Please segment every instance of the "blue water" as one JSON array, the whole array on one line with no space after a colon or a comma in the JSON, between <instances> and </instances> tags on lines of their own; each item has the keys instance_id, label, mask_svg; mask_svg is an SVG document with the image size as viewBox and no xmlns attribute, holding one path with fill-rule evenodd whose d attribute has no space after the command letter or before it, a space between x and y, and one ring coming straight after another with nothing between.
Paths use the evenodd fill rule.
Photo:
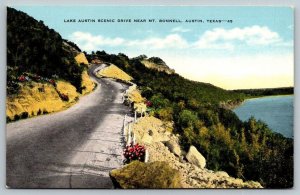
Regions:
<instances>
[{"instance_id":1,"label":"blue water","mask_svg":"<svg viewBox=\"0 0 300 195\"><path fill-rule=\"evenodd\" d=\"M263 121L267 124L269 128L276 132L280 133L286 137L293 138L293 101L294 95L290 95L288 96L274 96L258 98L246 100L242 105L237 108L233 110L241 120L246 121L252 116Z\"/></svg>"}]
</instances>

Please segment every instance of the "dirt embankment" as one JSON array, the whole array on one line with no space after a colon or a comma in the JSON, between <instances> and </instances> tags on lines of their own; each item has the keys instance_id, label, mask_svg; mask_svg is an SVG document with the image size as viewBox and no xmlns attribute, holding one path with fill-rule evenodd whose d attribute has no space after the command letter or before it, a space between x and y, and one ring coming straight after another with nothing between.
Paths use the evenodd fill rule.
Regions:
<instances>
[{"instance_id":1,"label":"dirt embankment","mask_svg":"<svg viewBox=\"0 0 300 195\"><path fill-rule=\"evenodd\" d=\"M81 94L77 92L75 87L69 82L61 80L56 81L55 85L48 82L36 82L32 81L26 82L21 83L21 88L18 94L6 98L6 115L9 120L17 120L17 119L30 117L48 113L60 111L69 107L76 103L79 97L86 94L91 92L95 87L95 83L91 80L86 71L82 72L82 89L83 89ZM79 53L75 58L77 61L77 63L83 63L89 65L83 53ZM64 96L68 98L64 98Z\"/></svg>"}]
</instances>

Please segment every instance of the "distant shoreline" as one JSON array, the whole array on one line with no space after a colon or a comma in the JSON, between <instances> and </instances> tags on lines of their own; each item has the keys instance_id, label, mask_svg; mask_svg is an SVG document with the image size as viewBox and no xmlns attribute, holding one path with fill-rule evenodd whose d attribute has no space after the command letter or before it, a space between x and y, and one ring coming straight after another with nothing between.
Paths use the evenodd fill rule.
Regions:
<instances>
[{"instance_id":1,"label":"distant shoreline","mask_svg":"<svg viewBox=\"0 0 300 195\"><path fill-rule=\"evenodd\" d=\"M232 110L232 111L237 108L241 106L248 100L250 100L262 98L275 97L288 96L292 96L295 94L284 94L280 95L274 95L264 96L252 97L246 98L242 101L240 102L230 103L232 104L228 103L221 105L222 108Z\"/></svg>"},{"instance_id":2,"label":"distant shoreline","mask_svg":"<svg viewBox=\"0 0 300 195\"><path fill-rule=\"evenodd\" d=\"M263 96L253 97L247 98L242 102L245 102L247 100L256 99L263 98L274 97L289 96L294 96L294 94L284 94L280 95L275 95Z\"/></svg>"},{"instance_id":3,"label":"distant shoreline","mask_svg":"<svg viewBox=\"0 0 300 195\"><path fill-rule=\"evenodd\" d=\"M281 95L275 95L263 96L257 97L247 98L242 101L239 105L237 105L230 109L230 110L234 111L232 110L236 109L244 104L246 101L251 100L263 98L275 97L290 96L294 96L294 94L283 94Z\"/></svg>"}]
</instances>

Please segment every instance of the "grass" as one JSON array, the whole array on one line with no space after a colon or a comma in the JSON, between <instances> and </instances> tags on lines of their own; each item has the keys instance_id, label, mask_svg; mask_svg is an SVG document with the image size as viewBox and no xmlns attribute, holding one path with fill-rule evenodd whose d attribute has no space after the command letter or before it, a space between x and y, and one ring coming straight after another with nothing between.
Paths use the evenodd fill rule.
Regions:
<instances>
[{"instance_id":1,"label":"grass","mask_svg":"<svg viewBox=\"0 0 300 195\"><path fill-rule=\"evenodd\" d=\"M82 64L88 65L89 64L88 61L85 56L84 53L79 53L75 58L76 62L79 64L84 63Z\"/></svg>"},{"instance_id":2,"label":"grass","mask_svg":"<svg viewBox=\"0 0 300 195\"><path fill-rule=\"evenodd\" d=\"M81 95L77 91L76 93L76 88L67 81L57 81L57 85L56 88L52 85L48 83L39 83L33 82L25 83L21 84L21 88L18 94L7 98L6 103L6 108L7 122L18 120L23 118L27 118L39 115L44 114L60 111L65 109L69 107L74 104L78 100L80 96L87 94L94 90L95 85L88 76L85 70L82 75L82 85L84 89ZM68 96L68 101L63 101L58 92L61 94L64 94ZM21 117L22 113L28 113L27 117Z\"/></svg>"},{"instance_id":3,"label":"grass","mask_svg":"<svg viewBox=\"0 0 300 195\"><path fill-rule=\"evenodd\" d=\"M114 65L110 65L110 66L103 69L99 71L98 76L107 77L115 79L119 79L123 81L128 82L132 80L132 77L130 76L122 70L116 66Z\"/></svg>"}]
</instances>

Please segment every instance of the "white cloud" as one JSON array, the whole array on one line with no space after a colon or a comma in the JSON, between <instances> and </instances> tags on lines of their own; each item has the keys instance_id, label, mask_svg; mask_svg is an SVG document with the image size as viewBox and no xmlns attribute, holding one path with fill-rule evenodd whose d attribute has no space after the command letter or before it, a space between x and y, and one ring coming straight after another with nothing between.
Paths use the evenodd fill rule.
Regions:
<instances>
[{"instance_id":1,"label":"white cloud","mask_svg":"<svg viewBox=\"0 0 300 195\"><path fill-rule=\"evenodd\" d=\"M134 47L148 49L164 49L177 48L179 49L188 47L188 45L187 41L183 39L180 35L176 34L171 34L166 36L162 38L156 38L158 37L133 40L126 40L122 38L118 37L114 38L105 38L100 35L96 36L86 32L81 32L77 31L79 32L75 32L70 36L69 37L71 41L73 41L79 45L83 50L90 51L100 49L98 48L102 46L117 47L115 46L122 47Z\"/></svg>"},{"instance_id":2,"label":"white cloud","mask_svg":"<svg viewBox=\"0 0 300 195\"><path fill-rule=\"evenodd\" d=\"M82 32L76 31L78 32L74 32L69 38L76 43L84 50L89 51L96 50L100 47L98 46L119 46L123 44L124 44L125 40L124 39L119 37L113 38L105 38L100 35L96 36L94 36L91 34L86 32Z\"/></svg>"},{"instance_id":3,"label":"white cloud","mask_svg":"<svg viewBox=\"0 0 300 195\"><path fill-rule=\"evenodd\" d=\"M190 29L184 28L180 26L179 26L177 27L176 27L172 29L171 28L171 32L180 33L190 32L192 30Z\"/></svg>"},{"instance_id":4,"label":"white cloud","mask_svg":"<svg viewBox=\"0 0 300 195\"><path fill-rule=\"evenodd\" d=\"M158 49L177 48L184 48L188 47L188 45L187 41L183 39L180 35L176 34L170 34L163 38L145 38L147 39L129 41L125 44L128 46L140 47L144 48L153 49Z\"/></svg>"},{"instance_id":5,"label":"white cloud","mask_svg":"<svg viewBox=\"0 0 300 195\"><path fill-rule=\"evenodd\" d=\"M199 39L194 45L197 48L203 49L207 48L212 49L234 49L237 41L241 44L245 44L249 46L253 46L257 45L264 46L276 43L282 42L282 40L278 33L270 30L268 27L255 26L251 26L251 27L227 29L220 28L216 28L212 30L209 30L203 33L203 34Z\"/></svg>"},{"instance_id":6,"label":"white cloud","mask_svg":"<svg viewBox=\"0 0 300 195\"><path fill-rule=\"evenodd\" d=\"M189 42L182 36L174 32L186 32L190 29L185 29L179 26L172 29L174 33L161 37L154 35L141 39L127 39L120 37L104 37L100 35L93 35L87 32L83 32L77 31L70 35L69 39L79 45L84 50L88 51L97 50L100 48L114 47L133 48L133 49L138 48L149 50L176 49L200 49L229 50L233 50L239 47L265 46L284 47L289 47L294 44L290 41L285 43L278 33L271 30L265 26L254 26L242 28L234 28L230 29L216 28L206 31L194 42Z\"/></svg>"}]
</instances>

